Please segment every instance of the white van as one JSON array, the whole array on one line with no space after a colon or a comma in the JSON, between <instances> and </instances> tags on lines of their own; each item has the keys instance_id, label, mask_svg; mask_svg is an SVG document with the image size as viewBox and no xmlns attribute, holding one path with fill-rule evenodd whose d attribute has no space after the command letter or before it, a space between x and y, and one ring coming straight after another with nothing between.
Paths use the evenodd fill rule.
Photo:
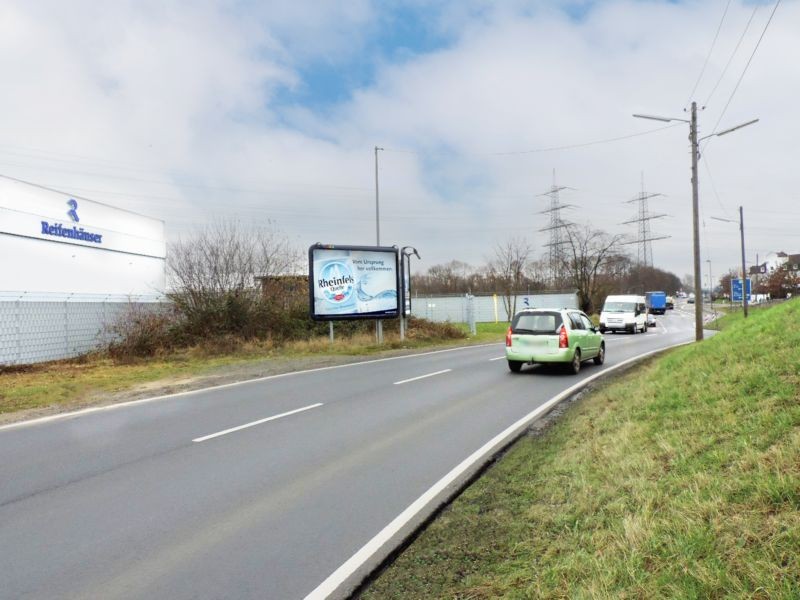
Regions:
<instances>
[{"instance_id":1,"label":"white van","mask_svg":"<svg viewBox=\"0 0 800 600\"><path fill-rule=\"evenodd\" d=\"M600 315L600 333L622 331L634 333L647 331L647 310L644 296L628 295L613 295L607 297Z\"/></svg>"}]
</instances>

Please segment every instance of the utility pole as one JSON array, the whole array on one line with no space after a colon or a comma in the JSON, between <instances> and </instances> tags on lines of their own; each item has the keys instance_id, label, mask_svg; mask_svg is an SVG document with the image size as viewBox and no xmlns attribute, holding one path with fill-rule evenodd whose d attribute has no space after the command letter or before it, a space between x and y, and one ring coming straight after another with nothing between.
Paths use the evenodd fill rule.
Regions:
<instances>
[{"instance_id":1,"label":"utility pole","mask_svg":"<svg viewBox=\"0 0 800 600\"><path fill-rule=\"evenodd\" d=\"M755 119L720 132L714 132L698 140L697 113L697 105L694 100L691 105L691 120L681 118L634 114L634 117L666 122L677 121L688 122L690 126L690 136L692 159L692 194L693 216L693 241L695 305L695 333L696 341L701 341L703 337L702 306L702 289L700 259L699 226L699 206L698 173L697 163L699 156L699 150L698 143L704 139L716 136L722 136L757 122L760 119Z\"/></svg>"},{"instance_id":2,"label":"utility pole","mask_svg":"<svg viewBox=\"0 0 800 600\"><path fill-rule=\"evenodd\" d=\"M693 248L695 303L695 341L703 341L703 336L702 283L701 278L701 268L699 230L699 196L698 163L699 152L698 143L697 114L697 104L693 100L691 107L690 135L692 159L692 198L693 220Z\"/></svg>"},{"instance_id":3,"label":"utility pole","mask_svg":"<svg viewBox=\"0 0 800 600\"><path fill-rule=\"evenodd\" d=\"M641 190L639 197L626 201L627 204L638 202L638 218L623 222L622 224L637 224L637 239L632 242L627 242L627 244L637 244L637 264L640 266L653 267L652 245L652 241L666 239L672 236L665 236L651 237L650 221L654 219L666 217L666 214L659 214L651 215L649 211L648 200L654 197L663 196L659 193L648 194L645 190L644 179L642 173Z\"/></svg>"},{"instance_id":4,"label":"utility pole","mask_svg":"<svg viewBox=\"0 0 800 600\"><path fill-rule=\"evenodd\" d=\"M380 220L379 197L378 157L378 151L384 149L375 145L374 151L375 153L375 204L376 226L376 245L380 247ZM376 340L379 345L383 343L383 337L382 320L378 319L376 322Z\"/></svg>"},{"instance_id":5,"label":"utility pole","mask_svg":"<svg viewBox=\"0 0 800 600\"><path fill-rule=\"evenodd\" d=\"M745 319L748 315L748 306L746 280L747 278L746 267L744 233L743 218L743 207L739 206L739 222L741 249L741 264L742 300L743 312ZM711 218L715 220L732 223L737 223L734 220L712 216ZM758 256L756 259L756 265L758 265Z\"/></svg>"},{"instance_id":6,"label":"utility pole","mask_svg":"<svg viewBox=\"0 0 800 600\"><path fill-rule=\"evenodd\" d=\"M739 206L739 217L741 244L742 270L742 284L743 306L743 313L745 319L748 315L748 310L747 289L746 285L747 281L745 254L744 229L743 224L743 207Z\"/></svg>"}]
</instances>

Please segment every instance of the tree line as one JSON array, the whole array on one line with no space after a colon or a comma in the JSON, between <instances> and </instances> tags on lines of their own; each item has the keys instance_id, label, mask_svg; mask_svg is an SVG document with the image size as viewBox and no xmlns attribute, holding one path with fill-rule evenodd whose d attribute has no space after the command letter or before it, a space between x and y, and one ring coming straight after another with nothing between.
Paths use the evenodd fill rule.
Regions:
<instances>
[{"instance_id":1,"label":"tree line","mask_svg":"<svg viewBox=\"0 0 800 600\"><path fill-rule=\"evenodd\" d=\"M589 226L572 224L562 227L562 242L552 261L549 255L536 256L533 245L525 238L512 238L496 244L483 264L475 266L456 260L430 267L426 272L412 275L412 288L415 294L430 294L497 293L502 295L508 311L513 314L515 307L511 305L516 294L553 291L573 291L577 293L581 309L588 313L595 312L601 308L604 298L610 294L643 294L649 290L660 290L672 295L684 286L675 274L653 267L641 265L626 251L622 236L609 234Z\"/></svg>"}]
</instances>

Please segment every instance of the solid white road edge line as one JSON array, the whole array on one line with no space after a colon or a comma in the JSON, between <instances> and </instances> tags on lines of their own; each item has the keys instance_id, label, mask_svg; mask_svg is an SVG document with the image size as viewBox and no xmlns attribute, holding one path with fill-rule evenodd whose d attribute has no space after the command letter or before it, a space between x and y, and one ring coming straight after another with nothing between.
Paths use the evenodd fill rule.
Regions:
<instances>
[{"instance_id":1,"label":"solid white road edge line","mask_svg":"<svg viewBox=\"0 0 800 600\"><path fill-rule=\"evenodd\" d=\"M493 438L455 467L426 491L311 592L306 596L304 600L324 600L336 591L340 586L389 541L396 534L443 491L476 463L492 455L523 429L527 427L537 418L555 405L592 381L622 367L656 353L675 347L693 343L689 341L658 349L633 357L593 375L566 389L520 419Z\"/></svg>"},{"instance_id":2,"label":"solid white road edge line","mask_svg":"<svg viewBox=\"0 0 800 600\"><path fill-rule=\"evenodd\" d=\"M502 357L498 357L490 359L489 358L490 363L492 361L496 361L506 359L506 356L500 356Z\"/></svg>"},{"instance_id":3,"label":"solid white road edge line","mask_svg":"<svg viewBox=\"0 0 800 600\"><path fill-rule=\"evenodd\" d=\"M439 371L419 376L399 381L395 382L394 381L394 385L399 385L419 380L450 372L453 370L451 369L445 369Z\"/></svg>"},{"instance_id":4,"label":"solid white road edge line","mask_svg":"<svg viewBox=\"0 0 800 600\"><path fill-rule=\"evenodd\" d=\"M221 431L201 437L193 439L192 442L201 442L225 435L248 428L271 421L319 407L324 405L322 403L318 403L307 406L265 418Z\"/></svg>"},{"instance_id":5,"label":"solid white road edge line","mask_svg":"<svg viewBox=\"0 0 800 600\"><path fill-rule=\"evenodd\" d=\"M8 424L0 426L0 431L20 427L46 423L51 421L64 419L126 407L211 391L291 376L357 366L449 352L499 345L504 342L500 341L495 343L479 344L392 357L383 358L297 371L292 371L284 373L239 381L153 397L71 411Z\"/></svg>"}]
</instances>

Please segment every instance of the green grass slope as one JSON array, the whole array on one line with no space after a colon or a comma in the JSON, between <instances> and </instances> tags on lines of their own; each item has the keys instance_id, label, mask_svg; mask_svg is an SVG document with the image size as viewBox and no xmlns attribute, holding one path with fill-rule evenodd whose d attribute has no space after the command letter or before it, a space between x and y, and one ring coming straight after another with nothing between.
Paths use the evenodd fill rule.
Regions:
<instances>
[{"instance_id":1,"label":"green grass slope","mask_svg":"<svg viewBox=\"0 0 800 600\"><path fill-rule=\"evenodd\" d=\"M794 301L754 313L745 321L739 314L725 317L718 335L701 343L676 349L584 398L542 436L524 438L454 502L362 595L372 598L800 598L800 302Z\"/></svg>"}]
</instances>

